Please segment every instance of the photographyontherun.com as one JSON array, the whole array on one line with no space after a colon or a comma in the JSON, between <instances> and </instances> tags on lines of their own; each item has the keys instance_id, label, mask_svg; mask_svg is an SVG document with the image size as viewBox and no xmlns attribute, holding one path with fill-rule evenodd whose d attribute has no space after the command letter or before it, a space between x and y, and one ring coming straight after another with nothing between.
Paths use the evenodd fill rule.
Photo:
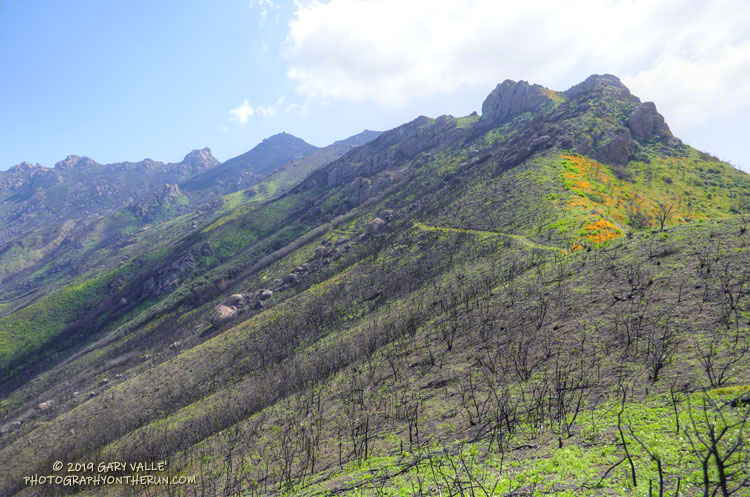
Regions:
<instances>
[{"instance_id":1,"label":"photographyontherun.com","mask_svg":"<svg viewBox=\"0 0 750 497\"><path fill-rule=\"evenodd\" d=\"M36 474L24 477L25 486L56 485L69 487L80 486L128 485L136 486L163 485L175 485L196 484L196 476L169 476L154 474L166 470L166 462L158 463L138 463L110 462L97 464L91 463L68 463L66 472L69 474ZM59 471L66 466L60 461L56 461L52 466L53 471ZM129 468L135 473L128 475L116 474ZM96 474L70 474L79 472L92 472ZM149 474L141 474L146 473L153 472Z\"/></svg>"}]
</instances>

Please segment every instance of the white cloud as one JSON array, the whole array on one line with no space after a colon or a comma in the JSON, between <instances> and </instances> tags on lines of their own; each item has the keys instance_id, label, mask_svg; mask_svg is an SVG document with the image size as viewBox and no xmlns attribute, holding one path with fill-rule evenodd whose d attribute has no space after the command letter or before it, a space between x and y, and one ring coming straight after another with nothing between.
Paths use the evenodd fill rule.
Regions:
<instances>
[{"instance_id":1,"label":"white cloud","mask_svg":"<svg viewBox=\"0 0 750 497\"><path fill-rule=\"evenodd\" d=\"M750 11L750 2L743 0L578 0L560 1L438 0L300 0L290 24L284 51L289 64L288 75L302 95L322 100L371 100L387 105L401 105L419 97L449 93L463 87L490 87L506 78L524 79L562 90L591 73L609 72L620 75L633 92L645 100L655 100L668 119L679 125L690 125L738 108L750 108Z\"/></svg>"},{"instance_id":2,"label":"white cloud","mask_svg":"<svg viewBox=\"0 0 750 497\"><path fill-rule=\"evenodd\" d=\"M298 104L289 104L284 107L285 99L283 96L277 99L276 103L265 106L253 106L249 104L248 100L244 100L241 104L234 108L229 110L230 120L245 126L252 116L259 115L264 118L273 117L277 115L280 109L285 112L299 108Z\"/></svg>"},{"instance_id":3,"label":"white cloud","mask_svg":"<svg viewBox=\"0 0 750 497\"><path fill-rule=\"evenodd\" d=\"M229 112L231 120L239 123L243 125L247 123L252 116L254 115L255 111L246 99L244 102L237 107L230 110Z\"/></svg>"}]
</instances>

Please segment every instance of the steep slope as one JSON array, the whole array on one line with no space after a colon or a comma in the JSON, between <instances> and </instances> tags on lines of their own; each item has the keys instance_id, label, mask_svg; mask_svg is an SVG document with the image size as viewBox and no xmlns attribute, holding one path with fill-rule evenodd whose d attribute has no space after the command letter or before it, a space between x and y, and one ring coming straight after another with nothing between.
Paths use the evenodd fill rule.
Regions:
<instances>
[{"instance_id":1,"label":"steep slope","mask_svg":"<svg viewBox=\"0 0 750 497\"><path fill-rule=\"evenodd\" d=\"M50 326L50 308L69 328L49 331L43 342L59 356L44 362L35 355L4 354L1 459L8 462L0 482L6 494L34 495L40 488L24 488L23 475L46 472L59 453L68 461L168 461L169 475L197 475L198 483L168 488L177 495L352 495L521 494L598 495L645 491L662 476L672 494L678 477L686 494L722 487L713 462L702 481L700 437L710 425L747 416L748 352L748 237L744 209L750 194L750 177L674 139L653 105L640 103L614 76L593 76L564 93L506 80L487 97L480 116L420 118L383 134L317 170L282 195L225 211L178 218L136 235L129 261L104 258L60 291L0 319L4 343L23 339L16 330ZM85 495L161 494L165 488L115 486L52 489ZM732 488L748 477L742 468L728 477ZM745 452L733 452L725 460L734 464ZM179 227L195 221L198 227L187 233ZM75 299L77 311L61 313ZM736 441L740 424L727 431Z\"/></svg>"}]
</instances>

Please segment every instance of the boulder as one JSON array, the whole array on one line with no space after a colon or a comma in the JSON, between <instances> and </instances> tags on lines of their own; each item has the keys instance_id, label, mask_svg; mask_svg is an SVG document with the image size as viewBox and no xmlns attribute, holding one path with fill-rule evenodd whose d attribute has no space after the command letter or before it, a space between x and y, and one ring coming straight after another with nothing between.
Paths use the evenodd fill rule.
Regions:
<instances>
[{"instance_id":1,"label":"boulder","mask_svg":"<svg viewBox=\"0 0 750 497\"><path fill-rule=\"evenodd\" d=\"M236 306L245 305L245 296L241 294L234 294L224 300L224 305L229 307Z\"/></svg>"},{"instance_id":2,"label":"boulder","mask_svg":"<svg viewBox=\"0 0 750 497\"><path fill-rule=\"evenodd\" d=\"M233 306L219 305L215 307L215 308L213 313L211 317L211 324L215 327L219 327L228 321L237 314L237 308Z\"/></svg>"},{"instance_id":3,"label":"boulder","mask_svg":"<svg viewBox=\"0 0 750 497\"><path fill-rule=\"evenodd\" d=\"M385 231L387 224L383 219L377 217L365 225L368 233L374 235L382 233Z\"/></svg>"},{"instance_id":4,"label":"boulder","mask_svg":"<svg viewBox=\"0 0 750 497\"><path fill-rule=\"evenodd\" d=\"M318 257L324 257L330 254L331 253L331 249L327 246L321 245L315 249L315 256Z\"/></svg>"},{"instance_id":5,"label":"boulder","mask_svg":"<svg viewBox=\"0 0 750 497\"><path fill-rule=\"evenodd\" d=\"M49 400L38 404L37 408L41 411L46 411L51 410L54 406L54 402L53 400Z\"/></svg>"},{"instance_id":6,"label":"boulder","mask_svg":"<svg viewBox=\"0 0 750 497\"><path fill-rule=\"evenodd\" d=\"M292 273L288 275L287 275L284 280L284 284L291 286L296 285L299 281L299 275L296 273Z\"/></svg>"},{"instance_id":7,"label":"boulder","mask_svg":"<svg viewBox=\"0 0 750 497\"><path fill-rule=\"evenodd\" d=\"M273 291L268 289L265 289L261 291L259 296L261 300L266 300L272 297L273 295Z\"/></svg>"}]
</instances>

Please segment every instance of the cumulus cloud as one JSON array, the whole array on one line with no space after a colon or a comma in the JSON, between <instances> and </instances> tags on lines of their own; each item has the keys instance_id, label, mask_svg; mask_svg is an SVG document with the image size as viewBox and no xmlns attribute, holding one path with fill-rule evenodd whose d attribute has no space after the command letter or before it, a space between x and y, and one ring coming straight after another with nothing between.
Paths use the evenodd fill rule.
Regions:
<instances>
[{"instance_id":1,"label":"cumulus cloud","mask_svg":"<svg viewBox=\"0 0 750 497\"><path fill-rule=\"evenodd\" d=\"M231 109L229 112L231 120L232 120L241 124L246 124L249 120L255 113L253 108L246 99L244 102L235 108Z\"/></svg>"},{"instance_id":2,"label":"cumulus cloud","mask_svg":"<svg viewBox=\"0 0 750 497\"><path fill-rule=\"evenodd\" d=\"M328 0L299 0L286 37L285 54L289 65L287 74L302 95L322 100L372 100L387 105L400 105L419 97L443 94L464 87L490 87L506 78L523 79L562 89L592 73L609 72L620 75L633 92L646 100L655 100L674 124L691 124L739 108L750 108L750 22L750 3L743 0L570 0L566 2L531 0L523 2L488 0Z\"/></svg>"},{"instance_id":3,"label":"cumulus cloud","mask_svg":"<svg viewBox=\"0 0 750 497\"><path fill-rule=\"evenodd\" d=\"M279 109L286 113L300 108L299 104L290 104L284 105L285 100L284 97L279 97L275 104L267 105L261 105L254 107L246 100L233 109L229 109L229 119L244 126L253 116L258 115L262 117L272 117L279 113Z\"/></svg>"}]
</instances>

